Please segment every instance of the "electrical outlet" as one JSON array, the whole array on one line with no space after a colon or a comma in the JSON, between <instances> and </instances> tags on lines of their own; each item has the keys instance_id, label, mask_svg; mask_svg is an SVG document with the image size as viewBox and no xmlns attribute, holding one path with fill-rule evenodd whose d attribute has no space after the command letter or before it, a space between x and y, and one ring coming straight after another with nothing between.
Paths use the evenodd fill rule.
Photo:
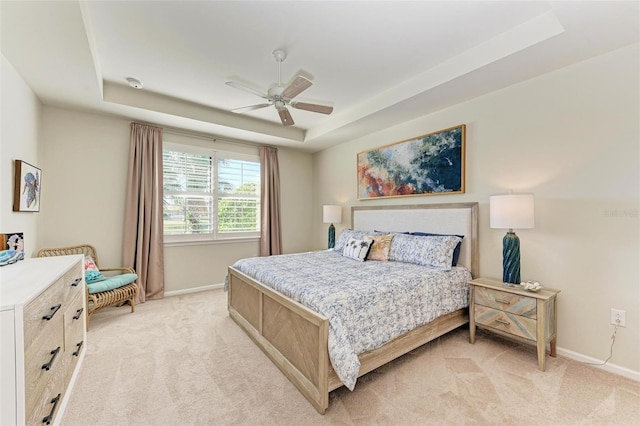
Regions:
<instances>
[{"instance_id":1,"label":"electrical outlet","mask_svg":"<svg viewBox=\"0 0 640 426\"><path fill-rule=\"evenodd\" d=\"M617 325L621 327L626 327L626 311L611 308L611 324L613 325Z\"/></svg>"}]
</instances>

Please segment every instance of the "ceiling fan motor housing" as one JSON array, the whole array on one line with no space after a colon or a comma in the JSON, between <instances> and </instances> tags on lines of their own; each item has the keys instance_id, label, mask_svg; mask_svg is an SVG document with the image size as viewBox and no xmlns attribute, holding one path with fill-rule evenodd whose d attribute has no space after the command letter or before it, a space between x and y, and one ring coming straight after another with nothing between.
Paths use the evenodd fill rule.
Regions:
<instances>
[{"instance_id":1,"label":"ceiling fan motor housing","mask_svg":"<svg viewBox=\"0 0 640 426\"><path fill-rule=\"evenodd\" d=\"M285 60L287 56L285 51L281 49L275 49L272 54L276 60L276 61L281 62Z\"/></svg>"}]
</instances>

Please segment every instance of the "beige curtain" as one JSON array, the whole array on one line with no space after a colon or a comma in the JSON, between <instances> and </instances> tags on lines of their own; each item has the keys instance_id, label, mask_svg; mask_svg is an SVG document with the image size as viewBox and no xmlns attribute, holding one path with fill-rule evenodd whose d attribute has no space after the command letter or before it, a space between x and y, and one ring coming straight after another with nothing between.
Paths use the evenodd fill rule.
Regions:
<instances>
[{"instance_id":1,"label":"beige curtain","mask_svg":"<svg viewBox=\"0 0 640 426\"><path fill-rule=\"evenodd\" d=\"M131 122L129 169L125 207L123 254L123 264L134 268L138 276L138 302L143 303L148 299L160 299L164 297L163 221L163 185L162 162L162 129Z\"/></svg>"},{"instance_id":2,"label":"beige curtain","mask_svg":"<svg viewBox=\"0 0 640 426\"><path fill-rule=\"evenodd\" d=\"M277 148L262 146L260 148L261 178L261 228L260 255L265 256L281 254L282 250L280 219L280 188L279 169L277 152Z\"/></svg>"}]
</instances>

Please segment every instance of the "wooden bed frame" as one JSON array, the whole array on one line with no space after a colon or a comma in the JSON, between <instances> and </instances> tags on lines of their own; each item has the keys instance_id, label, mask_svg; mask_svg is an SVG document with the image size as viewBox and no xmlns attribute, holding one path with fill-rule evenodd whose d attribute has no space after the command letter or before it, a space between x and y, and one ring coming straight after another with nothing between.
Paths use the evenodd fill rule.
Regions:
<instances>
[{"instance_id":1,"label":"wooden bed frame","mask_svg":"<svg viewBox=\"0 0 640 426\"><path fill-rule=\"evenodd\" d=\"M228 308L230 316L251 338L322 415L328 407L329 392L343 385L330 364L328 350L328 319L229 266L228 283ZM421 205L352 207L351 214L353 229L393 231L418 231L464 235L459 263L469 267L474 278L478 276L478 236L477 231L478 203L454 203ZM429 323L410 331L379 348L359 355L361 365L359 377L424 344L469 322L468 309L464 308L440 317Z\"/></svg>"}]
</instances>

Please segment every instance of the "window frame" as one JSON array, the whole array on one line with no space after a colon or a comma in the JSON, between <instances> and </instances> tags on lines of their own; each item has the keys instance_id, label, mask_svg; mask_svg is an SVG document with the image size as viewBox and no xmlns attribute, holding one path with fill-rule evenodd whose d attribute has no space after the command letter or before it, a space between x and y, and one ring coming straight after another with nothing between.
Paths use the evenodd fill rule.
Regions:
<instances>
[{"instance_id":1,"label":"window frame","mask_svg":"<svg viewBox=\"0 0 640 426\"><path fill-rule=\"evenodd\" d=\"M203 147L188 144L163 141L163 150L190 153L210 156L212 160L212 191L206 194L212 196L212 207L214 214L212 220L213 229L212 233L200 234L190 234L168 235L164 234L164 207L163 210L163 231L164 245L168 246L187 245L214 244L240 242L251 242L260 240L260 208L258 207L258 230L253 232L227 232L223 233L219 232L218 205L219 198L228 198L219 196L218 189L219 178L218 161L222 158L233 160L245 161L257 163L261 167L259 155L248 154ZM260 194L257 194L258 206L262 203ZM165 194L164 185L163 183L163 199ZM164 164L162 172L164 178Z\"/></svg>"}]
</instances>

